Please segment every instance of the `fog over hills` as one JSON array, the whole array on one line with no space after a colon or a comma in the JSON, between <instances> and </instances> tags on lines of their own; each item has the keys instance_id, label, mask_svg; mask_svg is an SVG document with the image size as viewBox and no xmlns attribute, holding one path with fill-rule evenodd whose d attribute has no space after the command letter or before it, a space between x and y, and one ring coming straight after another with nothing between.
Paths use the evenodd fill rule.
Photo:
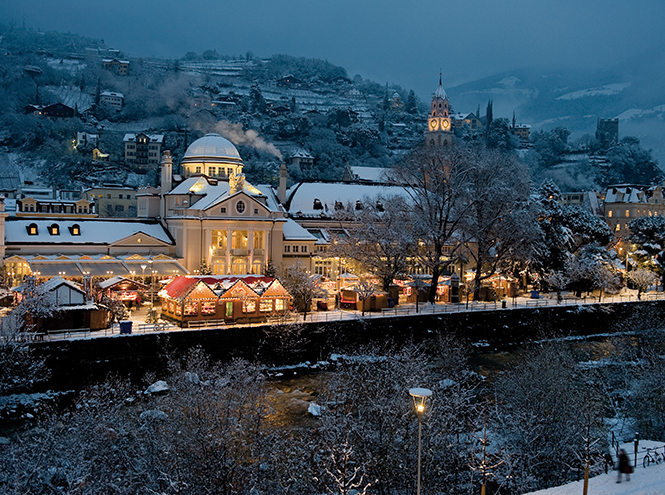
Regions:
<instances>
[{"instance_id":1,"label":"fog over hills","mask_svg":"<svg viewBox=\"0 0 665 495\"><path fill-rule=\"evenodd\" d=\"M597 118L620 118L620 136L632 135L639 138L645 148L653 148L653 155L662 168L665 163L665 94L662 89L662 83L665 78L665 54L653 50L624 61L604 70L564 69L559 70L532 68L508 71L450 88L446 88L455 110L463 112L475 111L480 105L480 113L484 115L488 99L493 101L494 115L511 118L514 110L518 123L531 124L532 130L549 129L558 126L569 128L573 140L585 134L594 134Z\"/></svg>"}]
</instances>

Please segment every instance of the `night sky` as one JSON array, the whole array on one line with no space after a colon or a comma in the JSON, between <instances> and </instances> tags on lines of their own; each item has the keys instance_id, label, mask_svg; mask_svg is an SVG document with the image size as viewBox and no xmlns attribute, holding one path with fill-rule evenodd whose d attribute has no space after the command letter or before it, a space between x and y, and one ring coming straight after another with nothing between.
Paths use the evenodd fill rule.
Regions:
<instances>
[{"instance_id":1,"label":"night sky","mask_svg":"<svg viewBox=\"0 0 665 495\"><path fill-rule=\"evenodd\" d=\"M214 48L219 54L240 55L250 51L261 58L281 53L290 55L324 59L346 68L351 77L357 74L382 84L388 82L414 89L426 102L436 87L439 70L443 70L444 87L448 87L507 70L533 66L552 67L603 67L616 64L633 55L665 45L665 30L661 28L665 15L665 1L565 0L542 2L522 0L416 1L337 0L328 2L297 0L247 0L240 2L217 0L106 1L90 0L24 0L0 3L0 21L42 30L68 31L103 39L109 46L122 50L126 56L179 58L189 51L199 53Z\"/></svg>"}]
</instances>

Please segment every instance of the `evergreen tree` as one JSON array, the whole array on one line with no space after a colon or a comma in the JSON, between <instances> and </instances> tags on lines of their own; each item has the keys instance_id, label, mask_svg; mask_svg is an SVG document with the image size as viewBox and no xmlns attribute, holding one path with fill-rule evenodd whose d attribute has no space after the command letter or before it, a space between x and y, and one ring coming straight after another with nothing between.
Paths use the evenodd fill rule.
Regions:
<instances>
[{"instance_id":1,"label":"evergreen tree","mask_svg":"<svg viewBox=\"0 0 665 495\"><path fill-rule=\"evenodd\" d=\"M406 107L406 111L411 114L416 114L417 112L417 101L415 93L412 89L408 95L407 103Z\"/></svg>"},{"instance_id":2,"label":"evergreen tree","mask_svg":"<svg viewBox=\"0 0 665 495\"><path fill-rule=\"evenodd\" d=\"M490 132L490 130L493 118L493 114L492 107L493 103L492 100L489 100L487 105L486 114L486 136L489 136Z\"/></svg>"}]
</instances>

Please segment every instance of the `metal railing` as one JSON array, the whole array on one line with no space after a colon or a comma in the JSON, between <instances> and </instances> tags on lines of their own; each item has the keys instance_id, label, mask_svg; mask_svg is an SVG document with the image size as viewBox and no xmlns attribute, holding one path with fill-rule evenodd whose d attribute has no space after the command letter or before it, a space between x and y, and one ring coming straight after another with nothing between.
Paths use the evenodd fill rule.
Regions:
<instances>
[{"instance_id":1,"label":"metal railing","mask_svg":"<svg viewBox=\"0 0 665 495\"><path fill-rule=\"evenodd\" d=\"M231 323L220 320L202 320L189 325L189 329L206 329L244 326L248 327L303 322L329 322L425 315L491 311L547 307L565 307L598 304L598 297L584 297L580 298L566 297L558 301L555 296L533 299L522 297L487 302L465 301L458 303L435 303L404 304L391 308L385 308L376 311L345 310L337 309L326 311L310 311L306 315L293 313L283 316L269 317L265 322L241 323ZM26 341L46 341L80 339L120 335L120 326L116 323L103 330L76 329L38 333L28 333L12 336L12 340L22 339ZM640 299L635 295L626 294L603 296L600 302L604 304L633 302L634 303L665 299L665 293L644 293ZM142 334L180 330L181 327L162 321L155 324L140 323L133 321L132 334Z\"/></svg>"}]
</instances>

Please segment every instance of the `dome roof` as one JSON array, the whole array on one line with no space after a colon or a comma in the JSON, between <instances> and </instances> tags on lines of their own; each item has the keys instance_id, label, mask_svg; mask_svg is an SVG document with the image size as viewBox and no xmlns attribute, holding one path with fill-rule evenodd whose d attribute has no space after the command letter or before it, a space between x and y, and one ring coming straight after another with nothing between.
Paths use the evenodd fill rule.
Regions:
<instances>
[{"instance_id":1,"label":"dome roof","mask_svg":"<svg viewBox=\"0 0 665 495\"><path fill-rule=\"evenodd\" d=\"M190 161L198 159L227 159L236 161L241 159L236 147L228 140L215 133L210 133L193 142L188 148L182 160Z\"/></svg>"}]
</instances>

